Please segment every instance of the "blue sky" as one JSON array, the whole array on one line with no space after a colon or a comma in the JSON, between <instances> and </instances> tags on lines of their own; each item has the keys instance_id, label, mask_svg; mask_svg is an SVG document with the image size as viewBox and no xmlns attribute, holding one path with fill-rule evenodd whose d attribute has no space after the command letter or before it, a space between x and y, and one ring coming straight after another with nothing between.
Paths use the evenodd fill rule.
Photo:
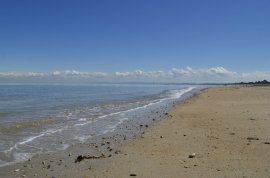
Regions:
<instances>
[{"instance_id":1,"label":"blue sky","mask_svg":"<svg viewBox=\"0 0 270 178\"><path fill-rule=\"evenodd\" d=\"M196 69L209 69L213 67L223 67L228 70L240 73L260 71L268 71L270 66L270 1L266 0L204 0L172 0L168 1L160 0L118 0L88 1L78 0L74 1L64 0L25 1L17 0L1 0L0 5L0 72L4 73L11 72L37 72L48 73L56 71L74 70L88 72L102 72L106 73L121 72L129 72L138 70L147 71L168 71L174 68L185 68L189 66Z\"/></svg>"}]
</instances>

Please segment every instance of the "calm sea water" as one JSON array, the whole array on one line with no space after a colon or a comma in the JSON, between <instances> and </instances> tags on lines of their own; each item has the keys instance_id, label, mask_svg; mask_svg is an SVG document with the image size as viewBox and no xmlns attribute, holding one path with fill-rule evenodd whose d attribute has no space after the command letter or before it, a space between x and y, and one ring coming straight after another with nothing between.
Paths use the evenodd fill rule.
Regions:
<instances>
[{"instance_id":1,"label":"calm sea water","mask_svg":"<svg viewBox=\"0 0 270 178\"><path fill-rule=\"evenodd\" d=\"M37 153L61 150L65 149L71 144L82 142L92 137L114 131L120 124L130 119L139 119L138 114L142 120L151 113L149 111L157 110L161 107L167 105L180 98L187 93L193 92L199 88L195 86L175 85L155 85L99 84L93 85L0 85L0 166L2 166L27 159Z\"/></svg>"}]
</instances>

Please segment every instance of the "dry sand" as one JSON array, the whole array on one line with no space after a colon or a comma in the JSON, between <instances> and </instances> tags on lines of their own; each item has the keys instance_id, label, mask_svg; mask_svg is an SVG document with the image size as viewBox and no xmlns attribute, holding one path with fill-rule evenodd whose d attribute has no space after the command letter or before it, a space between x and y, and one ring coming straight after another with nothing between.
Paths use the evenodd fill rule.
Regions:
<instances>
[{"instance_id":1,"label":"dry sand","mask_svg":"<svg viewBox=\"0 0 270 178\"><path fill-rule=\"evenodd\" d=\"M116 156L111 159L102 167L91 173L91 170L88 175L97 175L97 177L127 177L131 174L135 174L139 177L225 177L270 177L270 145L266 143L270 142L270 87L234 87L232 88L227 88L209 89L172 109L170 113L172 117L164 120L152 127L144 134L143 138L136 141L123 147L123 154ZM188 158L191 153L196 153L195 158Z\"/></svg>"},{"instance_id":2,"label":"dry sand","mask_svg":"<svg viewBox=\"0 0 270 178\"><path fill-rule=\"evenodd\" d=\"M117 178L134 176L141 177L151 177L158 178L173 177L177 178L202 177L208 178L215 177L255 177L262 178L270 177L270 87L258 87L225 87L208 89L186 101L174 107L166 117L166 118L148 129L142 137L121 147L121 152L109 158L90 160L84 160L79 163L74 163L74 156L62 166L57 167L56 165L49 169L42 169L41 166L37 166L33 169L26 169L24 173L27 177L33 177L36 171L37 177L117 177ZM13 171L10 175L15 177L22 174ZM194 158L188 158L195 152Z\"/></svg>"}]
</instances>

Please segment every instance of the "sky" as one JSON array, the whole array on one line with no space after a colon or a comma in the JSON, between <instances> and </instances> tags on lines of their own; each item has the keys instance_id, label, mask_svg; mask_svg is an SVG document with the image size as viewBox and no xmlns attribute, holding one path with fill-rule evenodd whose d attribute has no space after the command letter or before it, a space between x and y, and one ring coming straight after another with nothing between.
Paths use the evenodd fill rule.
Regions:
<instances>
[{"instance_id":1,"label":"sky","mask_svg":"<svg viewBox=\"0 0 270 178\"><path fill-rule=\"evenodd\" d=\"M0 0L0 82L40 81L53 82L61 81L64 77L66 81L102 82L141 81L162 82L166 81L175 82L229 82L270 79L270 0L171 0L167 1L161 0L91 0L24 0Z\"/></svg>"}]
</instances>

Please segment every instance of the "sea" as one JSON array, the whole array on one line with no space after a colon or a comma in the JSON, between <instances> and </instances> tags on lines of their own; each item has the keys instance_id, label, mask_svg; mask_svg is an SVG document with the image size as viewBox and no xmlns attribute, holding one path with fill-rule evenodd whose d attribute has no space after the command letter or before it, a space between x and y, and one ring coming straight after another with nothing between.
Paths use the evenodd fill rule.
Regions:
<instances>
[{"instance_id":1,"label":"sea","mask_svg":"<svg viewBox=\"0 0 270 178\"><path fill-rule=\"evenodd\" d=\"M169 110L175 102L178 102L208 86L189 85L151 84L70 84L29 84L25 85L19 84L0 84L0 167L5 166L26 160L38 153L54 152L64 150L73 144L85 142L90 139L111 132L115 132L120 125L128 121L134 121L139 123L148 122L150 118L158 117L156 113L162 109Z\"/></svg>"}]
</instances>

